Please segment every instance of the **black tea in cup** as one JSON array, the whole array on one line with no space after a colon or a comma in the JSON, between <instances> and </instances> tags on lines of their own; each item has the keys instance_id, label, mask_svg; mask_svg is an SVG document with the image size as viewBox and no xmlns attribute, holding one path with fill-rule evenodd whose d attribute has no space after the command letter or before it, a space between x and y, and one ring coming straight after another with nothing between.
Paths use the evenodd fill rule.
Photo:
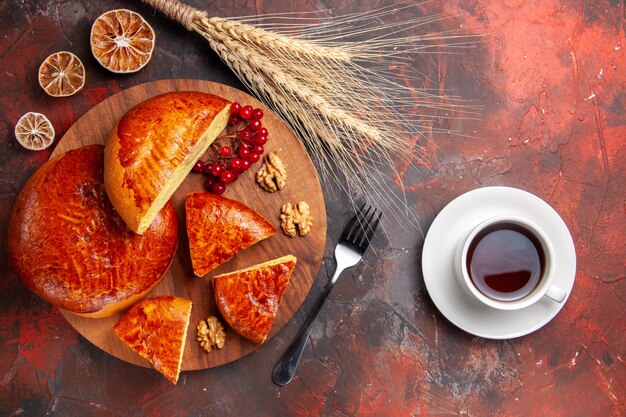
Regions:
<instances>
[{"instance_id":1,"label":"black tea in cup","mask_svg":"<svg viewBox=\"0 0 626 417\"><path fill-rule=\"evenodd\" d=\"M487 297L500 301L511 301L523 298L532 292L540 282L545 266L545 255L540 242L534 234L521 225L504 222L490 225L476 235L472 240L468 249L466 261L470 279L476 288Z\"/></svg>"}]
</instances>

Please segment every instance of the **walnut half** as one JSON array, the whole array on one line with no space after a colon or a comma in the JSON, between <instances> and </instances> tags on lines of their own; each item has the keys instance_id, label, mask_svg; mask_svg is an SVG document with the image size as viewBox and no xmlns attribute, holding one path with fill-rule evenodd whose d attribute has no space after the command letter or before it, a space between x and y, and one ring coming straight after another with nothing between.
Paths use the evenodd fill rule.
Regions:
<instances>
[{"instance_id":1,"label":"walnut half","mask_svg":"<svg viewBox=\"0 0 626 417\"><path fill-rule=\"evenodd\" d=\"M289 203L284 204L281 209L281 226L283 230L288 236L293 237L299 232L300 236L306 236L310 231L313 224L309 206L306 202L302 201L293 206Z\"/></svg>"},{"instance_id":2,"label":"walnut half","mask_svg":"<svg viewBox=\"0 0 626 417\"><path fill-rule=\"evenodd\" d=\"M219 349L223 348L225 341L225 332L223 326L215 316L209 316L205 322L205 320L201 320L197 327L197 339L206 352L211 352L214 347Z\"/></svg>"},{"instance_id":3,"label":"walnut half","mask_svg":"<svg viewBox=\"0 0 626 417\"><path fill-rule=\"evenodd\" d=\"M286 169L283 162L276 152L270 152L265 156L263 165L256 174L256 180L263 189L269 192L275 192L284 188L287 176Z\"/></svg>"}]
</instances>

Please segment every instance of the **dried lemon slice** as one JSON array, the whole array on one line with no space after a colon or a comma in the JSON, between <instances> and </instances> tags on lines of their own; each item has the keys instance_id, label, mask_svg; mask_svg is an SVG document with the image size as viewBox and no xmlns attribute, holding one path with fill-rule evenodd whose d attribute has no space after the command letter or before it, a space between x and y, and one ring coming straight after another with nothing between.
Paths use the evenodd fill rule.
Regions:
<instances>
[{"instance_id":1,"label":"dried lemon slice","mask_svg":"<svg viewBox=\"0 0 626 417\"><path fill-rule=\"evenodd\" d=\"M92 26L90 39L91 49L95 58L102 66L115 73L132 73L140 70L150 61L155 43L155 33L151 26L138 13L124 9L110 10L98 17Z\"/></svg>"},{"instance_id":2,"label":"dried lemon slice","mask_svg":"<svg viewBox=\"0 0 626 417\"><path fill-rule=\"evenodd\" d=\"M52 124L47 117L40 113L30 112L23 115L18 121L15 127L15 137L22 146L30 150L42 150L47 148L54 142L55 132Z\"/></svg>"},{"instance_id":3,"label":"dried lemon slice","mask_svg":"<svg viewBox=\"0 0 626 417\"><path fill-rule=\"evenodd\" d=\"M85 69L79 58L71 52L61 51L47 57L41 65L39 69L39 83L46 93L54 97L61 97L70 96L81 90L85 83Z\"/></svg>"}]
</instances>

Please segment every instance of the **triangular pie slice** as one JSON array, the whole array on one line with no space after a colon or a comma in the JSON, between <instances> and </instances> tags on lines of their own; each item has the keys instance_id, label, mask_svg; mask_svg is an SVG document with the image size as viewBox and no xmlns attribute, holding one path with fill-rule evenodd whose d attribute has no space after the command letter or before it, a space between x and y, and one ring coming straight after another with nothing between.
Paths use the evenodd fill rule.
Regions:
<instances>
[{"instance_id":1,"label":"triangular pie slice","mask_svg":"<svg viewBox=\"0 0 626 417\"><path fill-rule=\"evenodd\" d=\"M229 273L216 276L213 280L213 284L217 306L226 322L239 334L256 343L263 343L270 331L278 311L279 305L285 291L296 262L296 257L289 255Z\"/></svg>"},{"instance_id":2,"label":"triangular pie slice","mask_svg":"<svg viewBox=\"0 0 626 417\"><path fill-rule=\"evenodd\" d=\"M145 299L137 303L127 311L113 327L115 334L132 349L148 360L154 368L175 385L178 381L192 306L191 300L179 297L169 296L162 296Z\"/></svg>"},{"instance_id":3,"label":"triangular pie slice","mask_svg":"<svg viewBox=\"0 0 626 417\"><path fill-rule=\"evenodd\" d=\"M276 233L276 229L261 215L242 203L206 192L197 191L188 194L185 205L186 211L186 224L193 270L196 276L202 276L229 260L238 253L258 242L271 236Z\"/></svg>"}]
</instances>

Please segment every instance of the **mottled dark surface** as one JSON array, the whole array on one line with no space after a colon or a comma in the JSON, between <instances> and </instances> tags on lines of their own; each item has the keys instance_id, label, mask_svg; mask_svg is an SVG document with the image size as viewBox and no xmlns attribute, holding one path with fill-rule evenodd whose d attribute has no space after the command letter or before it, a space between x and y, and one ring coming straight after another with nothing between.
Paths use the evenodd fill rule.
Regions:
<instances>
[{"instance_id":1,"label":"mottled dark surface","mask_svg":"<svg viewBox=\"0 0 626 417\"><path fill-rule=\"evenodd\" d=\"M402 180L410 206L425 229L450 200L468 190L489 185L507 185L525 189L548 201L561 215L572 233L578 257L577 279L571 297L559 315L543 329L517 340L493 341L471 336L454 327L437 311L426 293L420 268L423 236L387 221L388 240L379 235L364 264L339 281L313 333L294 382L280 389L270 381L271 367L299 328L332 269L331 250L336 231L349 219L344 196L328 187L329 241L325 261L312 292L299 312L280 334L248 357L215 369L183 373L176 387L152 370L130 365L107 355L80 337L56 310L29 292L7 266L6 231L11 207L24 181L48 158L51 151L32 152L22 149L13 138L13 125L27 110L47 113L57 131L57 139L86 111L111 94L142 82L165 78L200 78L241 86L236 79L209 49L205 41L136 1L27 1L0 4L0 73L2 86L0 120L0 416L57 416L333 415L338 416L473 415L621 416L626 414L625 326L626 142L626 70L624 5L623 1L457 0L430 3L420 8L423 13L445 12L456 17L428 30L440 30L461 26L469 32L488 34L480 45L456 55L421 56L415 65L430 77L423 86L446 89L483 104L481 120L452 121L450 127L477 138L432 134L435 145L425 145L431 169L408 168ZM99 67L89 52L88 36L91 23L102 11L124 6L142 13L157 31L157 48L151 64L135 75L115 75ZM48 98L37 84L37 67L48 54L60 50L74 51L85 63L88 79L84 90L71 98ZM217 16L336 8L333 14L375 8L388 2L308 1L199 1L191 2Z\"/></svg>"}]
</instances>

